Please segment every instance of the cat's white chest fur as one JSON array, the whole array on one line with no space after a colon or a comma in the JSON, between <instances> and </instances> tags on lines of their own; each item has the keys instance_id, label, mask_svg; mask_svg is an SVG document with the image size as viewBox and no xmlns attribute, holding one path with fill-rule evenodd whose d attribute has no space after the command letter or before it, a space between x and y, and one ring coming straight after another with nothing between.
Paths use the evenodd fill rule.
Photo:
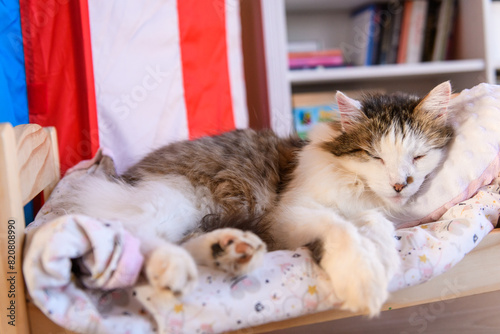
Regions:
<instances>
[{"instance_id":1,"label":"cat's white chest fur","mask_svg":"<svg viewBox=\"0 0 500 334\"><path fill-rule=\"evenodd\" d=\"M289 188L283 197L283 201L295 205L311 206L314 207L320 205L334 210L346 218L357 214L361 211L375 208L380 206L380 202L371 195L370 189L366 187L365 181L359 175L347 170L329 153L319 149L312 144L304 148L299 157L301 162L298 166L293 180Z\"/></svg>"}]
</instances>

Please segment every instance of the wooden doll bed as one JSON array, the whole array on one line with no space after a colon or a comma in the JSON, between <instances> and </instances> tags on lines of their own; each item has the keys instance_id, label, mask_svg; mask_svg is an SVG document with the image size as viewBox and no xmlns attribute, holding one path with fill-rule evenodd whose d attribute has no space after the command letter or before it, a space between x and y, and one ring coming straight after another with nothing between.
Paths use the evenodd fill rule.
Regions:
<instances>
[{"instance_id":1,"label":"wooden doll bed","mask_svg":"<svg viewBox=\"0 0 500 334\"><path fill-rule=\"evenodd\" d=\"M23 277L21 268L24 232L23 206L41 192L47 198L59 179L59 169L56 131L52 128L44 129L34 124L18 126L14 128L9 124L0 124L0 214L1 218L0 239L1 254L0 295L1 324L0 329L1 334L16 333L71 333L52 322L30 302L26 302ZM313 324L328 321L339 320L327 325L332 328L339 323L338 331L347 328L349 332L363 332L368 328L373 332L391 332L411 328L411 313L421 312L423 307L431 310L439 309L439 315L434 314L429 322L439 323L441 319L446 319L446 331L463 327L464 313L452 314L463 301L478 303L487 306L500 296L500 230L495 229L457 265L447 272L425 283L395 292L385 306L381 318L363 322L354 314L337 310L327 311L242 330L240 332L260 333L303 325L318 326ZM489 321L484 325L491 329L500 326L500 323L490 307L487 314L483 308L469 308L467 314L472 315L490 315ZM433 307L437 303L441 303L440 308Z\"/></svg>"}]
</instances>

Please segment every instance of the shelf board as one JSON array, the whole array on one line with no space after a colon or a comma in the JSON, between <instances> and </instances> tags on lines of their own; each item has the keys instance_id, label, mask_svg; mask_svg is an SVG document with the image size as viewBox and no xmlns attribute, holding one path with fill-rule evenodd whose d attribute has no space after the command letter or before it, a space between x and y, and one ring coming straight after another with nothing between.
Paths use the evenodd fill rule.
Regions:
<instances>
[{"instance_id":1,"label":"shelf board","mask_svg":"<svg viewBox=\"0 0 500 334\"><path fill-rule=\"evenodd\" d=\"M299 70L288 70L288 76L289 82L296 85L303 84L329 82L338 82L353 81L367 79L371 80L395 78L400 77L413 77L439 75L451 73L462 73L483 71L485 68L485 62L481 59L472 59L470 60L456 60L437 62L432 62L413 64L380 65L372 66L309 69Z\"/></svg>"}]
</instances>

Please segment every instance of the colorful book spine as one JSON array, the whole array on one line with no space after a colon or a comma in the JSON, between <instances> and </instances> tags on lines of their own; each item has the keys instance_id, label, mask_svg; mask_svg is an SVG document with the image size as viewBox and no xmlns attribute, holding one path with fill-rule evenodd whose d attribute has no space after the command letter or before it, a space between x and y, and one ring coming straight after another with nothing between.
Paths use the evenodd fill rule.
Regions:
<instances>
[{"instance_id":1,"label":"colorful book spine","mask_svg":"<svg viewBox=\"0 0 500 334\"><path fill-rule=\"evenodd\" d=\"M408 32L408 41L406 57L405 63L416 63L421 62L422 58L426 23L428 6L428 1L424 0L414 0L412 10L410 24L410 28Z\"/></svg>"},{"instance_id":2,"label":"colorful book spine","mask_svg":"<svg viewBox=\"0 0 500 334\"><path fill-rule=\"evenodd\" d=\"M373 55L376 51L375 33L377 29L376 21L377 5L372 4L363 7L354 12L351 16L351 25L349 42L343 44L343 52L348 63L355 65L362 65L366 66L373 65Z\"/></svg>"},{"instance_id":3,"label":"colorful book spine","mask_svg":"<svg viewBox=\"0 0 500 334\"><path fill-rule=\"evenodd\" d=\"M291 69L314 68L319 66L328 67L333 67L340 66L344 65L344 61L343 56L341 50L336 49L334 50L328 50L309 52L301 52L289 53L289 68Z\"/></svg>"},{"instance_id":4,"label":"colorful book spine","mask_svg":"<svg viewBox=\"0 0 500 334\"><path fill-rule=\"evenodd\" d=\"M400 38L401 42L398 54L398 63L416 63L421 62L422 58L428 7L428 0L412 0L406 2L404 9L403 26Z\"/></svg>"},{"instance_id":5,"label":"colorful book spine","mask_svg":"<svg viewBox=\"0 0 500 334\"><path fill-rule=\"evenodd\" d=\"M410 27L411 15L413 5L413 1L405 1L403 16L401 29L400 36L399 40L400 40L398 52L397 63L401 64L406 62L406 56L408 45L408 39Z\"/></svg>"}]
</instances>

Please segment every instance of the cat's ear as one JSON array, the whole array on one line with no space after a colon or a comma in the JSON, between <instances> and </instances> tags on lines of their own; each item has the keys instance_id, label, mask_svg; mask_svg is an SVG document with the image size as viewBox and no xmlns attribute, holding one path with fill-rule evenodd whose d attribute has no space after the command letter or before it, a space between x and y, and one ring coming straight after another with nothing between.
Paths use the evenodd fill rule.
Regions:
<instances>
[{"instance_id":1,"label":"cat's ear","mask_svg":"<svg viewBox=\"0 0 500 334\"><path fill-rule=\"evenodd\" d=\"M450 82L447 81L440 84L431 90L423 99L416 108L417 111L433 118L434 119L438 119L444 121L447 119L448 113L448 107L450 102L452 90Z\"/></svg>"},{"instance_id":2,"label":"cat's ear","mask_svg":"<svg viewBox=\"0 0 500 334\"><path fill-rule=\"evenodd\" d=\"M354 125L359 122L366 117L361 110L361 103L358 101L350 98L341 92L337 90L336 96L337 102L339 109L342 128L343 131L348 131Z\"/></svg>"}]
</instances>

